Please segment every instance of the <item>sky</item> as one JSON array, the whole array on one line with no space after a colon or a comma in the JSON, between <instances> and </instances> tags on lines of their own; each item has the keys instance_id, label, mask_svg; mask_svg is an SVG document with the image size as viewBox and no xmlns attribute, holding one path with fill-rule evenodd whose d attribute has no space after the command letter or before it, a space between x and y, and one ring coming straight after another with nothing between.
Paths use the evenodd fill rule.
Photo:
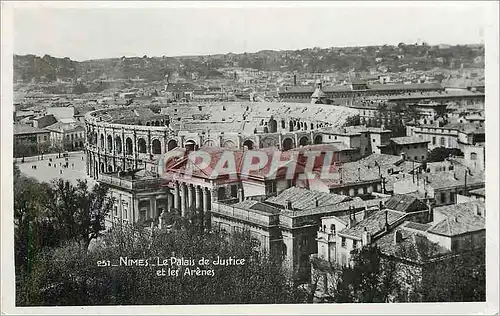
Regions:
<instances>
[{"instance_id":1,"label":"sky","mask_svg":"<svg viewBox=\"0 0 500 316\"><path fill-rule=\"evenodd\" d=\"M424 40L430 44L468 44L481 43L483 39L485 7L472 2L435 2L405 3L398 1L377 4L368 1L355 4L323 2L310 4L286 3L246 3L239 6L220 3L183 5L178 3L156 7L149 4L142 8L132 7L140 4L131 2L125 7L91 7L83 2L70 8L52 5L36 6L17 6L13 10L13 42L15 54L33 54L41 56L48 54L55 57L68 57L75 60L81 60L127 56L170 56L252 52L266 49L281 50L321 47L361 46L372 45L396 45L400 42L411 43ZM89 4L95 6L96 2Z\"/></svg>"}]
</instances>

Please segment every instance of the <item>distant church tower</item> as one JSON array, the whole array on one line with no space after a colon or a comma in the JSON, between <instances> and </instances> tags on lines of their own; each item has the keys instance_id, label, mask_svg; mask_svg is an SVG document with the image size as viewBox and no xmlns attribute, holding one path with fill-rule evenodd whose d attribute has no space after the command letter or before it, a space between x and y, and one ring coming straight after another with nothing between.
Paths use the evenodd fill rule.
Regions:
<instances>
[{"instance_id":1,"label":"distant church tower","mask_svg":"<svg viewBox=\"0 0 500 316\"><path fill-rule=\"evenodd\" d=\"M326 104L326 95L322 90L322 84L320 79L319 78L316 82L316 88L314 92L311 97L311 104Z\"/></svg>"}]
</instances>

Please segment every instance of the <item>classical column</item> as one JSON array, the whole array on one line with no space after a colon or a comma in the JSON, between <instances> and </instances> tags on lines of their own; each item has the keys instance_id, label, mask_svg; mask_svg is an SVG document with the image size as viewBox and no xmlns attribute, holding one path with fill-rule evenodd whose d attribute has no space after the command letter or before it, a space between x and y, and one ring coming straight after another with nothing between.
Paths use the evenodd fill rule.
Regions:
<instances>
[{"instance_id":1,"label":"classical column","mask_svg":"<svg viewBox=\"0 0 500 316\"><path fill-rule=\"evenodd\" d=\"M152 197L150 197L150 217L148 218L155 219L157 216L156 197L154 196Z\"/></svg>"},{"instance_id":2,"label":"classical column","mask_svg":"<svg viewBox=\"0 0 500 316\"><path fill-rule=\"evenodd\" d=\"M131 216L131 223L137 223L139 219L139 200L138 198L133 196L132 198L133 200L133 219Z\"/></svg>"},{"instance_id":3,"label":"classical column","mask_svg":"<svg viewBox=\"0 0 500 316\"><path fill-rule=\"evenodd\" d=\"M177 182L175 182L174 188L173 205L174 209L178 211L179 209L179 183Z\"/></svg>"},{"instance_id":4,"label":"classical column","mask_svg":"<svg viewBox=\"0 0 500 316\"><path fill-rule=\"evenodd\" d=\"M169 191L168 190L167 197L167 202L166 211L169 212L171 211L173 204L173 196L171 192Z\"/></svg>"},{"instance_id":5,"label":"classical column","mask_svg":"<svg viewBox=\"0 0 500 316\"><path fill-rule=\"evenodd\" d=\"M203 213L205 214L208 210L209 207L208 202L209 204L208 197L208 189L206 188L202 188L203 202Z\"/></svg>"},{"instance_id":6,"label":"classical column","mask_svg":"<svg viewBox=\"0 0 500 316\"><path fill-rule=\"evenodd\" d=\"M184 217L186 216L186 185L183 183L179 184L181 185L181 216Z\"/></svg>"},{"instance_id":7,"label":"classical column","mask_svg":"<svg viewBox=\"0 0 500 316\"><path fill-rule=\"evenodd\" d=\"M218 199L217 192L216 188L211 188L210 191L210 202L212 203L213 201L217 201ZM211 205L209 205L209 210L211 209Z\"/></svg>"},{"instance_id":8,"label":"classical column","mask_svg":"<svg viewBox=\"0 0 500 316\"><path fill-rule=\"evenodd\" d=\"M201 195L200 188L201 187L197 186L195 188L195 206L197 210L200 208L201 204Z\"/></svg>"},{"instance_id":9,"label":"classical column","mask_svg":"<svg viewBox=\"0 0 500 316\"><path fill-rule=\"evenodd\" d=\"M123 222L123 211L122 196L120 193L118 196L119 200L117 201L118 205L118 217L121 225Z\"/></svg>"},{"instance_id":10,"label":"classical column","mask_svg":"<svg viewBox=\"0 0 500 316\"><path fill-rule=\"evenodd\" d=\"M187 185L188 194L187 203L187 207L190 208L193 206L193 189L192 185Z\"/></svg>"}]
</instances>

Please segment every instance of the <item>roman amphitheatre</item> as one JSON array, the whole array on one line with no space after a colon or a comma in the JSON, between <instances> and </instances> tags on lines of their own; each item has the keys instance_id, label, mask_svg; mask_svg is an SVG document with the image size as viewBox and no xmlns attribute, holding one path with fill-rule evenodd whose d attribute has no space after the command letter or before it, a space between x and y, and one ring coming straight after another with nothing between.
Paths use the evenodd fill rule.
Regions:
<instances>
[{"instance_id":1,"label":"roman amphitheatre","mask_svg":"<svg viewBox=\"0 0 500 316\"><path fill-rule=\"evenodd\" d=\"M195 150L201 147L219 147L235 149L254 149L272 147L285 151L296 147L323 143L322 128L344 125L348 118L358 114L357 110L341 106L300 103L240 102L211 104L183 104L144 107L112 108L90 112L85 116L87 139L87 173L96 179L100 173L139 169L143 168L153 171L154 163L160 155L178 147Z\"/></svg>"}]
</instances>

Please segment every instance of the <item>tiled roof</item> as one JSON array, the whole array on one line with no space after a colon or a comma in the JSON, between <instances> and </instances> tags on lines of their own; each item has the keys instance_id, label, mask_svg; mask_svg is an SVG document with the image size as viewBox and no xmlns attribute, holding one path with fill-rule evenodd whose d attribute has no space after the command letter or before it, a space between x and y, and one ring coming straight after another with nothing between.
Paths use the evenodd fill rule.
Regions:
<instances>
[{"instance_id":1,"label":"tiled roof","mask_svg":"<svg viewBox=\"0 0 500 316\"><path fill-rule=\"evenodd\" d=\"M280 210L277 208L267 204L258 201L252 200L244 200L238 203L231 205L237 208L248 209L254 210L268 214L279 214Z\"/></svg>"},{"instance_id":2,"label":"tiled roof","mask_svg":"<svg viewBox=\"0 0 500 316\"><path fill-rule=\"evenodd\" d=\"M402 228L407 228L424 232L428 230L432 225L428 223L424 224L425 223L419 223L411 221L408 221L401 225Z\"/></svg>"},{"instance_id":3,"label":"tiled roof","mask_svg":"<svg viewBox=\"0 0 500 316\"><path fill-rule=\"evenodd\" d=\"M14 124L14 135L32 134L47 133L47 131L42 129L33 127L28 125Z\"/></svg>"},{"instance_id":4,"label":"tiled roof","mask_svg":"<svg viewBox=\"0 0 500 316\"><path fill-rule=\"evenodd\" d=\"M391 256L417 263L424 263L428 260L441 255L448 253L449 251L436 243L432 242L423 235L409 230L400 229L393 232L382 237L376 241L376 244L384 255ZM400 234L401 238L397 243L395 240L395 234Z\"/></svg>"},{"instance_id":5,"label":"tiled roof","mask_svg":"<svg viewBox=\"0 0 500 316\"><path fill-rule=\"evenodd\" d=\"M380 210L373 213L367 218L357 223L351 227L343 229L340 233L350 236L361 238L363 232L365 228L372 235L384 229L386 224L385 217L387 211L387 216L388 224L390 225L401 219L406 215L405 213L384 209L385 210Z\"/></svg>"},{"instance_id":6,"label":"tiled roof","mask_svg":"<svg viewBox=\"0 0 500 316\"><path fill-rule=\"evenodd\" d=\"M408 212L410 207L415 203L418 203L418 210L421 210L426 209L426 205L421 202L415 197L410 195L400 194L395 194L389 198L385 204L385 207L389 209L401 212Z\"/></svg>"},{"instance_id":7,"label":"tiled roof","mask_svg":"<svg viewBox=\"0 0 500 316\"><path fill-rule=\"evenodd\" d=\"M366 166L375 167L378 165L382 167L383 166L391 166L396 164L402 160L401 156L392 155L377 153L373 153L368 156L358 161L359 163L364 165Z\"/></svg>"},{"instance_id":8,"label":"tiled roof","mask_svg":"<svg viewBox=\"0 0 500 316\"><path fill-rule=\"evenodd\" d=\"M424 83L420 84L368 84L368 88L371 90L407 90L411 89L418 90L424 90L428 89L433 90L438 90L443 89L443 88L440 83Z\"/></svg>"},{"instance_id":9,"label":"tiled roof","mask_svg":"<svg viewBox=\"0 0 500 316\"><path fill-rule=\"evenodd\" d=\"M477 189L469 191L470 194L476 195L480 196L485 197L485 188L479 188L481 189Z\"/></svg>"},{"instance_id":10,"label":"tiled roof","mask_svg":"<svg viewBox=\"0 0 500 316\"><path fill-rule=\"evenodd\" d=\"M296 210L303 210L315 208L323 206L332 205L352 199L346 196L304 189L295 187L292 187L287 189L277 196L276 197L272 197L266 200L268 202L284 206L286 206L289 200L292 204L292 208Z\"/></svg>"},{"instance_id":11,"label":"tiled roof","mask_svg":"<svg viewBox=\"0 0 500 316\"><path fill-rule=\"evenodd\" d=\"M485 229L485 217L476 214L478 209L484 214L485 206L483 201L474 201L434 208L434 213L440 213L446 216L446 218L435 224L428 231L431 233L447 236L453 236Z\"/></svg>"},{"instance_id":12,"label":"tiled roof","mask_svg":"<svg viewBox=\"0 0 500 316\"><path fill-rule=\"evenodd\" d=\"M416 144L421 143L428 143L431 141L425 140L417 136L406 136L404 137L399 137L391 138L392 141L397 144L400 145Z\"/></svg>"},{"instance_id":13,"label":"tiled roof","mask_svg":"<svg viewBox=\"0 0 500 316\"><path fill-rule=\"evenodd\" d=\"M365 207L369 208L378 206L380 202L384 202L389 198L383 198L368 200L365 201L358 197L354 197L351 201L347 201L335 204L336 205L319 206L321 207L306 210L302 210L298 212L283 210L280 212L283 214L291 217L302 216L306 216L319 214L334 213L344 213L351 208L356 209L366 208Z\"/></svg>"},{"instance_id":14,"label":"tiled roof","mask_svg":"<svg viewBox=\"0 0 500 316\"><path fill-rule=\"evenodd\" d=\"M311 97L314 98L322 98L326 97L326 95L318 86L314 92Z\"/></svg>"}]
</instances>

